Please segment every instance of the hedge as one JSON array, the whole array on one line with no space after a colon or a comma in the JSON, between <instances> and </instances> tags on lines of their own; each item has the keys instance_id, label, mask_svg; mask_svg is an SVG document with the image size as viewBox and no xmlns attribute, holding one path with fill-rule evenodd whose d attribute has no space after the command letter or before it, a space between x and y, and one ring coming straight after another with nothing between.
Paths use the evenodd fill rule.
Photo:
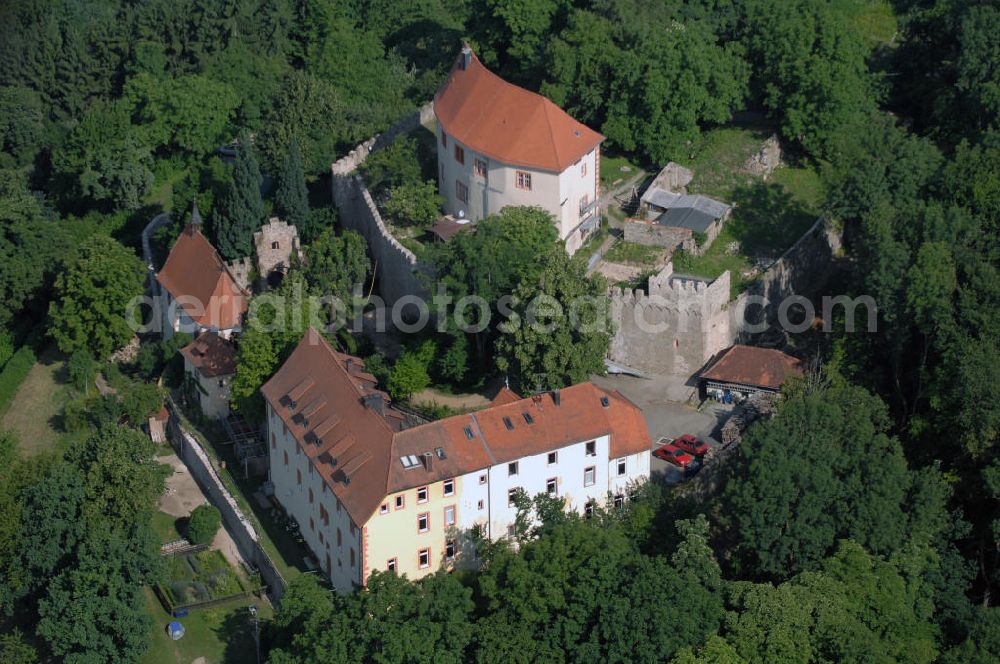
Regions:
<instances>
[{"instance_id":1,"label":"hedge","mask_svg":"<svg viewBox=\"0 0 1000 664\"><path fill-rule=\"evenodd\" d=\"M8 361L0 373L0 413L4 412L36 361L36 355L29 346L22 346Z\"/></svg>"}]
</instances>

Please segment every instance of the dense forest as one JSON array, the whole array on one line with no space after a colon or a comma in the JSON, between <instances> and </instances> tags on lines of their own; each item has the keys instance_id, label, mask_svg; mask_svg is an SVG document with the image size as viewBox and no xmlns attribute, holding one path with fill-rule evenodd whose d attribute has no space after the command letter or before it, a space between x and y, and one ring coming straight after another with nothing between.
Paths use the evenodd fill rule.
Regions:
<instances>
[{"instance_id":1,"label":"dense forest","mask_svg":"<svg viewBox=\"0 0 1000 664\"><path fill-rule=\"evenodd\" d=\"M625 507L586 519L564 514L545 498L523 503L540 525L518 533L519 547L484 544L482 571L436 575L417 583L377 574L366 592L333 597L309 576L298 578L263 634L269 662L420 661L926 662L987 663L1000 658L1000 400L1000 232L1000 7L971 0L356 0L337 3L315 0L10 0L0 10L0 402L50 339L68 356L71 377L86 394L95 365L131 336L113 307L143 290L138 234L154 214L172 211L171 238L197 201L211 236L226 258L244 255L252 228L272 209L296 221L309 248L308 284L343 290L369 270L362 241L337 231L324 180L332 160L430 99L466 38L485 64L509 80L542 93L608 137L604 149L653 165L697 149L701 133L748 111L764 114L791 156L822 171L826 211L844 230L848 249L836 285L848 295L871 295L879 305L877 333L833 333L818 371L788 389L777 415L749 429L719 495L700 503L651 485ZM145 348L130 375L119 377L119 398L82 396L64 416L80 435L71 451L26 457L11 434L0 434L0 659L7 661L132 662L149 646L140 589L163 574L146 521L164 480L147 439L131 430L160 404L151 378L161 373L178 346ZM550 272L549 284L580 266L531 255L527 238L545 234L531 219L515 218L447 248L441 278L456 292L514 291ZM544 339L504 339L493 329L485 340L455 334L440 370L462 376L472 361L517 368ZM292 340L249 336L241 353L268 361L243 368L245 409ZM888 5L896 26L890 41L872 39L868 9ZM486 258L511 278L484 286L462 269ZM566 359L558 380L573 381L591 370L590 355ZM526 227L522 248L503 235L514 222ZM217 148L238 141L235 164L223 163ZM261 198L261 173L278 183ZM581 348L602 340L574 339Z\"/></svg>"}]
</instances>

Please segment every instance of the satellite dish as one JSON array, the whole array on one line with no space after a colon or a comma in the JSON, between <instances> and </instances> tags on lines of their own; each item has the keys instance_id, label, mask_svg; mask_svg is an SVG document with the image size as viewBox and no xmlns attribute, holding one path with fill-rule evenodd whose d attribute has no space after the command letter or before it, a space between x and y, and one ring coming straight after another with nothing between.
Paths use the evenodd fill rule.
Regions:
<instances>
[{"instance_id":1,"label":"satellite dish","mask_svg":"<svg viewBox=\"0 0 1000 664\"><path fill-rule=\"evenodd\" d=\"M464 209L460 209L457 214L458 217L460 218L464 218L465 214L465 213Z\"/></svg>"}]
</instances>

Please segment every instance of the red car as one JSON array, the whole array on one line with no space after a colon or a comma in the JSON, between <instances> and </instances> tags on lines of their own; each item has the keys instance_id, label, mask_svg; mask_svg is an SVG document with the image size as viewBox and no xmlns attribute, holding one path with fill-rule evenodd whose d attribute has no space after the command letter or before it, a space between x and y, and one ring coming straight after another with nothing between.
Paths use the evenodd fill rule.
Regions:
<instances>
[{"instance_id":1,"label":"red car","mask_svg":"<svg viewBox=\"0 0 1000 664\"><path fill-rule=\"evenodd\" d=\"M703 456L708 452L710 448L707 444L690 434L685 434L672 441L675 446L688 453L699 457Z\"/></svg>"},{"instance_id":2,"label":"red car","mask_svg":"<svg viewBox=\"0 0 1000 664\"><path fill-rule=\"evenodd\" d=\"M668 442L658 448L653 452L654 456L683 468L687 468L694 460L694 457L678 447L671 442Z\"/></svg>"}]
</instances>

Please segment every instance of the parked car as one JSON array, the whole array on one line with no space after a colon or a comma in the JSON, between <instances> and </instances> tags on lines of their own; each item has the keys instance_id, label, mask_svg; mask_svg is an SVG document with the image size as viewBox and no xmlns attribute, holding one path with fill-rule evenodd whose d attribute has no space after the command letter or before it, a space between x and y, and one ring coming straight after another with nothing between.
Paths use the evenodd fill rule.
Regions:
<instances>
[{"instance_id":1,"label":"parked car","mask_svg":"<svg viewBox=\"0 0 1000 664\"><path fill-rule=\"evenodd\" d=\"M703 456L709 451L710 447L704 442L690 434L685 434L672 441L675 446L688 453L699 457Z\"/></svg>"},{"instance_id":2,"label":"parked car","mask_svg":"<svg viewBox=\"0 0 1000 664\"><path fill-rule=\"evenodd\" d=\"M653 453L656 457L685 469L694 461L694 457L678 447L673 442L669 442L656 449Z\"/></svg>"}]
</instances>

